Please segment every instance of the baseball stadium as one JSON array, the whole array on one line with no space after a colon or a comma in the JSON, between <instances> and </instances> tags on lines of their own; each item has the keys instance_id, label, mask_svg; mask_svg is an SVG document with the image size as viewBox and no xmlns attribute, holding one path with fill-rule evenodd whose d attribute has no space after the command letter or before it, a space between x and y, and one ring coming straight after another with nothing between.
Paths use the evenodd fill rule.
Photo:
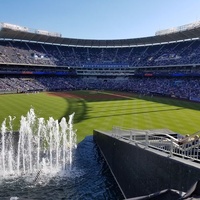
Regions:
<instances>
[{"instance_id":1,"label":"baseball stadium","mask_svg":"<svg viewBox=\"0 0 200 200\"><path fill-rule=\"evenodd\" d=\"M4 126L9 127L9 117L13 120L12 131L19 131L21 116L25 116L29 110L33 109L37 117L48 120L50 116L61 122L63 117L67 119L73 114L73 127L76 133L77 144L81 144L87 137L93 135L93 130L110 131L116 129L141 131L145 130L177 134L198 136L200 129L199 123L200 103L200 21L181 26L158 31L153 36L129 39L97 40L66 38L59 33L40 30L34 30L27 27L6 23L0 23L0 123ZM4 132L2 127L0 132Z\"/></svg>"},{"instance_id":2,"label":"baseball stadium","mask_svg":"<svg viewBox=\"0 0 200 200\"><path fill-rule=\"evenodd\" d=\"M172 29L155 32L155 36L142 38L119 40L87 40L63 38L61 34L38 30L31 30L27 28L2 22L0 34L0 84L1 100L0 108L1 112L0 119L1 123L8 115L16 116L14 129L18 130L19 116L26 114L29 109L34 108L38 116L47 117L52 116L59 120L75 112L74 125L77 130L78 141L82 140L85 136L92 133L93 129L111 130L113 126L140 129L168 129L186 135L199 131L198 117L200 108L199 83L200 68L199 51L200 47L199 38L200 31L198 23L189 24Z\"/></svg>"}]
</instances>

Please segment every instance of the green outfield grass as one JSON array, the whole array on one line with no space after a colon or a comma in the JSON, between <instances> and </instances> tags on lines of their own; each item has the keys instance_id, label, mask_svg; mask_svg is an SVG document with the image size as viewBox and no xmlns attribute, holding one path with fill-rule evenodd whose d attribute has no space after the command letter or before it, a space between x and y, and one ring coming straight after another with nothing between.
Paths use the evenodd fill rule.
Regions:
<instances>
[{"instance_id":1,"label":"green outfield grass","mask_svg":"<svg viewBox=\"0 0 200 200\"><path fill-rule=\"evenodd\" d=\"M79 143L86 135L92 135L94 129L105 130L111 130L113 126L119 126L124 128L145 129L168 129L183 134L191 134L200 130L200 125L199 121L200 117L200 104L174 99L155 97L146 97L128 93L112 92L77 91L58 93L51 94L47 93L27 94L14 94L0 95L0 123L9 116L16 116L14 125L14 129L17 130L19 126L20 115L25 115L33 107L38 117L43 117L47 120L51 115L55 119L60 119L65 116L68 119L69 114L75 112L74 125L74 129L77 129L77 134Z\"/></svg>"}]
</instances>

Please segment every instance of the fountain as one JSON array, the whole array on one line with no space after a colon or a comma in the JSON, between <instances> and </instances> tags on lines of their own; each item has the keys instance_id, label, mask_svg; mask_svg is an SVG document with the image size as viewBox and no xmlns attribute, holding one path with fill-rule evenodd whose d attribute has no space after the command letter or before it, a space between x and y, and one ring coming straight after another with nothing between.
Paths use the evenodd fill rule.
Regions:
<instances>
[{"instance_id":1,"label":"fountain","mask_svg":"<svg viewBox=\"0 0 200 200\"><path fill-rule=\"evenodd\" d=\"M12 121L16 118L9 116L8 125L7 127L6 119L3 121L0 132L1 132L0 141L0 176L6 177L9 176L16 176L36 174L35 181L39 175L41 171L52 174L66 169L66 166L71 166L72 160L73 151L76 147L76 134L73 128L72 120L73 122L74 112L71 116L70 114L68 123L66 122L66 118L62 118L61 121L55 120L51 117L47 120L43 118L37 118L34 109L30 109L26 116L21 116L19 132L14 132L12 128Z\"/></svg>"},{"instance_id":2,"label":"fountain","mask_svg":"<svg viewBox=\"0 0 200 200\"><path fill-rule=\"evenodd\" d=\"M41 118L37 118L32 108L25 116L21 116L18 132L13 131L12 125L15 118L9 116L0 126L0 199L44 199L42 200L54 199L122 199L122 196L117 185L114 180L108 168L100 154L95 143L92 136L88 136L81 142L76 145L76 134L73 130L73 120L74 114L70 115L68 123L64 117L60 121L55 120L51 117L47 120Z\"/></svg>"}]
</instances>

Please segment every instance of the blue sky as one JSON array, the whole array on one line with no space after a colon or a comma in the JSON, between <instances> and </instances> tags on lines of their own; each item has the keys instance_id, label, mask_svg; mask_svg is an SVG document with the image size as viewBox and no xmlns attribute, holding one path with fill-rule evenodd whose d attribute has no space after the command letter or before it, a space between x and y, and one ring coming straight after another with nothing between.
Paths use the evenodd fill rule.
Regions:
<instances>
[{"instance_id":1,"label":"blue sky","mask_svg":"<svg viewBox=\"0 0 200 200\"><path fill-rule=\"evenodd\" d=\"M27 27L29 28L61 33L63 37L85 39L122 39L144 37L154 35L156 31L169 28L183 25L200 20L200 0L0 0L0 21Z\"/></svg>"}]
</instances>

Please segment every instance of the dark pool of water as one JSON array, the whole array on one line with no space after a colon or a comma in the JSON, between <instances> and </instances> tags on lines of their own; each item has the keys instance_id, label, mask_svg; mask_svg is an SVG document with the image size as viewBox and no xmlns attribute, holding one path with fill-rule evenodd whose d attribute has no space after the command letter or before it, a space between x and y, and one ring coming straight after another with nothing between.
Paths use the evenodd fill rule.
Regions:
<instances>
[{"instance_id":1,"label":"dark pool of water","mask_svg":"<svg viewBox=\"0 0 200 200\"><path fill-rule=\"evenodd\" d=\"M38 180L36 184L33 184L33 178L28 177L24 177L13 179L0 180L0 200L10 200L11 197L17 197L21 200L27 199L40 200L103 200L120 200L124 198L120 191L109 169L101 155L96 145L93 141L93 136L88 136L80 143L79 143L74 155L73 163L71 167L71 170L67 170L64 176L48 177L43 178L42 174Z\"/></svg>"}]
</instances>

